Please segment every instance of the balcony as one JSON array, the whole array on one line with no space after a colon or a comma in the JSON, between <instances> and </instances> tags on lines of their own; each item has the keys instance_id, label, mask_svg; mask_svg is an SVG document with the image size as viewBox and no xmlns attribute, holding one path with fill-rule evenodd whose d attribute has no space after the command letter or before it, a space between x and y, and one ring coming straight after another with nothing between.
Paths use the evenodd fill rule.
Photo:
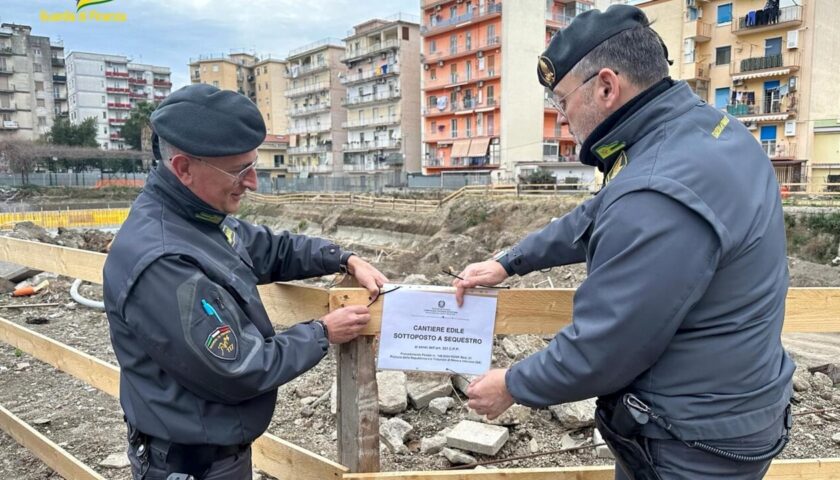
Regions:
<instances>
[{"instance_id":1,"label":"balcony","mask_svg":"<svg viewBox=\"0 0 840 480\"><path fill-rule=\"evenodd\" d=\"M710 64L698 62L686 63L682 65L682 75L684 80L689 81L708 81L710 78Z\"/></svg>"},{"instance_id":2,"label":"balcony","mask_svg":"<svg viewBox=\"0 0 840 480\"><path fill-rule=\"evenodd\" d=\"M289 147L287 151L288 154L316 154L325 153L331 150L331 147L324 145L312 145L308 146Z\"/></svg>"},{"instance_id":3,"label":"balcony","mask_svg":"<svg viewBox=\"0 0 840 480\"><path fill-rule=\"evenodd\" d=\"M421 35L426 36L434 34L444 33L455 28L459 28L469 23L501 15L502 11L502 4L491 3L483 10L473 5L472 11L461 15L443 20L434 19L430 25L421 26Z\"/></svg>"},{"instance_id":4,"label":"balcony","mask_svg":"<svg viewBox=\"0 0 840 480\"><path fill-rule=\"evenodd\" d=\"M16 89L14 84L9 84L5 85L0 85L0 93L13 93L17 90Z\"/></svg>"},{"instance_id":5,"label":"balcony","mask_svg":"<svg viewBox=\"0 0 840 480\"><path fill-rule=\"evenodd\" d=\"M319 63L304 65L291 65L289 66L285 75L286 78L294 78L316 72L329 69L329 64L326 62Z\"/></svg>"},{"instance_id":6,"label":"balcony","mask_svg":"<svg viewBox=\"0 0 840 480\"><path fill-rule=\"evenodd\" d=\"M344 171L354 173L363 173L382 172L390 170L391 166L384 162L367 162L361 161L364 163L344 163Z\"/></svg>"},{"instance_id":7,"label":"balcony","mask_svg":"<svg viewBox=\"0 0 840 480\"><path fill-rule=\"evenodd\" d=\"M392 75L396 75L400 73L400 68L399 64L385 64L387 65L377 67L373 70L366 71L349 74L342 78L340 82L344 85L350 85L366 81L372 79L385 78Z\"/></svg>"},{"instance_id":8,"label":"balcony","mask_svg":"<svg viewBox=\"0 0 840 480\"><path fill-rule=\"evenodd\" d=\"M712 32L712 25L708 23L698 20L696 20L686 23L684 30L691 33L685 38L690 38L694 40L695 43L703 43L711 40Z\"/></svg>"},{"instance_id":9,"label":"balcony","mask_svg":"<svg viewBox=\"0 0 840 480\"><path fill-rule=\"evenodd\" d=\"M374 118L349 121L342 123L342 128L358 128L378 126L396 125L400 123L400 116L395 114L393 115L384 115Z\"/></svg>"},{"instance_id":10,"label":"balcony","mask_svg":"<svg viewBox=\"0 0 840 480\"><path fill-rule=\"evenodd\" d=\"M129 97L132 99L147 99L148 95L144 92L133 92L133 91L129 93Z\"/></svg>"},{"instance_id":11,"label":"balcony","mask_svg":"<svg viewBox=\"0 0 840 480\"><path fill-rule=\"evenodd\" d=\"M483 43L475 42L469 45L464 45L462 49L458 47L454 48L438 50L428 53L422 61L426 64L432 64L437 62L440 67L442 62L481 52L501 47L501 38L499 35L486 39Z\"/></svg>"},{"instance_id":12,"label":"balcony","mask_svg":"<svg viewBox=\"0 0 840 480\"><path fill-rule=\"evenodd\" d=\"M316 133L327 132L331 130L331 122L326 122L324 123L319 123L290 128L289 131L290 134L309 134Z\"/></svg>"},{"instance_id":13,"label":"balcony","mask_svg":"<svg viewBox=\"0 0 840 480\"><path fill-rule=\"evenodd\" d=\"M0 112L13 112L17 111L16 103L12 102L8 103L10 104L4 105L0 105Z\"/></svg>"},{"instance_id":14,"label":"balcony","mask_svg":"<svg viewBox=\"0 0 840 480\"><path fill-rule=\"evenodd\" d=\"M153 79L153 84L155 87L166 88L170 88L172 87L172 83L170 81L166 80L161 80L155 79L154 81Z\"/></svg>"},{"instance_id":15,"label":"balcony","mask_svg":"<svg viewBox=\"0 0 840 480\"><path fill-rule=\"evenodd\" d=\"M751 12L743 16L732 22L732 33L736 35L746 35L764 31L779 29L787 29L801 25L803 22L803 7L798 5L780 8L777 13L770 12L766 13L762 10Z\"/></svg>"},{"instance_id":16,"label":"balcony","mask_svg":"<svg viewBox=\"0 0 840 480\"><path fill-rule=\"evenodd\" d=\"M373 150L400 149L402 145L400 139L380 139L382 140L356 141L343 144L343 151L346 153L365 152Z\"/></svg>"},{"instance_id":17,"label":"balcony","mask_svg":"<svg viewBox=\"0 0 840 480\"><path fill-rule=\"evenodd\" d=\"M130 103L108 103L108 107L111 109L125 110L129 110L132 108L131 107Z\"/></svg>"},{"instance_id":18,"label":"balcony","mask_svg":"<svg viewBox=\"0 0 840 480\"><path fill-rule=\"evenodd\" d=\"M120 71L105 71L105 76L111 78L128 78L130 74L126 71L124 72Z\"/></svg>"},{"instance_id":19,"label":"balcony","mask_svg":"<svg viewBox=\"0 0 840 480\"><path fill-rule=\"evenodd\" d=\"M348 63L354 61L370 56L389 49L398 49L400 45L400 41L396 39L389 40L371 45L366 48L362 48L358 50L347 50L345 56L341 59L343 63Z\"/></svg>"},{"instance_id":20,"label":"balcony","mask_svg":"<svg viewBox=\"0 0 840 480\"><path fill-rule=\"evenodd\" d=\"M10 56L14 54L12 47L8 46L3 46L5 47L0 47L0 56Z\"/></svg>"},{"instance_id":21,"label":"balcony","mask_svg":"<svg viewBox=\"0 0 840 480\"><path fill-rule=\"evenodd\" d=\"M154 101L159 102L160 102L166 99L166 95L156 95L158 94L154 95Z\"/></svg>"},{"instance_id":22,"label":"balcony","mask_svg":"<svg viewBox=\"0 0 840 480\"><path fill-rule=\"evenodd\" d=\"M325 164L319 164L317 165L288 165L287 171L291 173L301 173L305 172L312 173L328 173L332 171L332 166Z\"/></svg>"},{"instance_id":23,"label":"balcony","mask_svg":"<svg viewBox=\"0 0 840 480\"><path fill-rule=\"evenodd\" d=\"M422 114L425 117L434 117L454 114L459 115L489 111L498 109L500 105L500 99L497 97L487 99L483 99L479 102L476 96L469 99L464 99L458 102L450 103L443 109L439 109L435 106L423 109Z\"/></svg>"},{"instance_id":24,"label":"balcony","mask_svg":"<svg viewBox=\"0 0 840 480\"><path fill-rule=\"evenodd\" d=\"M106 91L107 93L116 94L127 94L131 93L129 88L116 87L106 87Z\"/></svg>"},{"instance_id":25,"label":"balcony","mask_svg":"<svg viewBox=\"0 0 840 480\"><path fill-rule=\"evenodd\" d=\"M574 18L573 16L569 16L559 12L553 12L546 10L546 20L548 25L555 28L560 29L568 27L570 25Z\"/></svg>"},{"instance_id":26,"label":"balcony","mask_svg":"<svg viewBox=\"0 0 840 480\"><path fill-rule=\"evenodd\" d=\"M784 99L772 98L766 98L761 104L753 105L748 105L743 103L729 104L726 108L727 113L734 116L743 122L753 122L757 123L776 122L780 122L796 115L797 109L798 97L794 94L788 94Z\"/></svg>"},{"instance_id":27,"label":"balcony","mask_svg":"<svg viewBox=\"0 0 840 480\"><path fill-rule=\"evenodd\" d=\"M65 66L65 59L63 58L55 57L51 57L51 62L52 66L62 67Z\"/></svg>"},{"instance_id":28,"label":"balcony","mask_svg":"<svg viewBox=\"0 0 840 480\"><path fill-rule=\"evenodd\" d=\"M109 138L113 141L117 141L121 142L125 140L120 134L116 133L112 133Z\"/></svg>"},{"instance_id":29,"label":"balcony","mask_svg":"<svg viewBox=\"0 0 840 480\"><path fill-rule=\"evenodd\" d=\"M66 101L67 99L67 93L65 92L54 92L53 95L53 99L59 101Z\"/></svg>"},{"instance_id":30,"label":"balcony","mask_svg":"<svg viewBox=\"0 0 840 480\"><path fill-rule=\"evenodd\" d=\"M798 71L800 64L800 56L799 52L787 52L773 55L758 57L747 58L731 64L731 72L732 80L745 80L757 78L767 78L787 75L794 71Z\"/></svg>"},{"instance_id":31,"label":"balcony","mask_svg":"<svg viewBox=\"0 0 840 480\"><path fill-rule=\"evenodd\" d=\"M331 107L330 103L318 103L320 104L310 105L304 106L287 110L288 116L291 117L296 117L309 115L322 112L329 111Z\"/></svg>"},{"instance_id":32,"label":"balcony","mask_svg":"<svg viewBox=\"0 0 840 480\"><path fill-rule=\"evenodd\" d=\"M0 129L7 130L15 130L19 129L19 125L17 121L3 120L5 121L0 122Z\"/></svg>"},{"instance_id":33,"label":"balcony","mask_svg":"<svg viewBox=\"0 0 840 480\"><path fill-rule=\"evenodd\" d=\"M330 90L330 82L321 82L317 83L300 87L288 89L284 94L284 96L289 97L294 97L306 94Z\"/></svg>"},{"instance_id":34,"label":"balcony","mask_svg":"<svg viewBox=\"0 0 840 480\"><path fill-rule=\"evenodd\" d=\"M141 85L145 85L147 84L147 80L143 78L135 77L134 78L133 76L128 78L128 83L130 84Z\"/></svg>"},{"instance_id":35,"label":"balcony","mask_svg":"<svg viewBox=\"0 0 840 480\"><path fill-rule=\"evenodd\" d=\"M460 74L442 76L435 80L428 80L423 90L427 93L434 90L461 86L462 87L475 83L487 82L499 78L495 71L496 70L489 69L479 74L462 75Z\"/></svg>"},{"instance_id":36,"label":"balcony","mask_svg":"<svg viewBox=\"0 0 840 480\"><path fill-rule=\"evenodd\" d=\"M1 64L0 65L0 74L5 75L10 75L14 73L14 69L11 65Z\"/></svg>"},{"instance_id":37,"label":"balcony","mask_svg":"<svg viewBox=\"0 0 840 480\"><path fill-rule=\"evenodd\" d=\"M364 106L401 99L401 94L399 90L394 91L384 91L360 96L350 97L349 96L342 99L342 105L348 107L365 105Z\"/></svg>"},{"instance_id":38,"label":"balcony","mask_svg":"<svg viewBox=\"0 0 840 480\"><path fill-rule=\"evenodd\" d=\"M109 124L115 125L120 126L118 125L123 125L126 121L128 119L124 118L109 118L108 120Z\"/></svg>"}]
</instances>

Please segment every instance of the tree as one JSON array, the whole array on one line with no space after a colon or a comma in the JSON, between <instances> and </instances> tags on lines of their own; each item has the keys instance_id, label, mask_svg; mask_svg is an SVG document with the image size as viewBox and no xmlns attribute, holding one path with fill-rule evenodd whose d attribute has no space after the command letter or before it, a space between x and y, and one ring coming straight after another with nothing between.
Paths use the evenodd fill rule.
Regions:
<instances>
[{"instance_id":1,"label":"tree","mask_svg":"<svg viewBox=\"0 0 840 480\"><path fill-rule=\"evenodd\" d=\"M34 170L36 163L37 155L33 148L31 143L19 141L8 141L4 142L0 142L0 151L9 164L9 169L14 173L19 173L21 176L21 183L25 185L29 183L29 174Z\"/></svg>"},{"instance_id":2,"label":"tree","mask_svg":"<svg viewBox=\"0 0 840 480\"><path fill-rule=\"evenodd\" d=\"M131 111L129 117L121 128L121 135L134 150L142 150L142 134L145 126L150 125L150 117L152 113L156 108L158 104L147 102L139 102Z\"/></svg>"},{"instance_id":3,"label":"tree","mask_svg":"<svg viewBox=\"0 0 840 480\"><path fill-rule=\"evenodd\" d=\"M47 141L52 144L57 145L88 147L100 147L96 140L97 129L96 118L92 117L86 119L78 125L73 125L67 117L57 117L52 128L47 135Z\"/></svg>"}]
</instances>

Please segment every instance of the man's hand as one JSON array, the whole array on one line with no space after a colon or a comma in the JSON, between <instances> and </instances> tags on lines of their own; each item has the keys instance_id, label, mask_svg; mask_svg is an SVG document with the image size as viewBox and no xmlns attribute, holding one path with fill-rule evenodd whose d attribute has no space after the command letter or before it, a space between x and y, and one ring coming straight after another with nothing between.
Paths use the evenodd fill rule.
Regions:
<instances>
[{"instance_id":1,"label":"man's hand","mask_svg":"<svg viewBox=\"0 0 840 480\"><path fill-rule=\"evenodd\" d=\"M468 265L459 275L463 280L458 279L454 280L452 284L456 289L456 299L458 306L462 306L465 292L466 289L475 287L479 285L490 286L494 286L508 278L508 275L503 266L496 259Z\"/></svg>"},{"instance_id":2,"label":"man's hand","mask_svg":"<svg viewBox=\"0 0 840 480\"><path fill-rule=\"evenodd\" d=\"M376 298L379 294L381 287L389 281L385 276L374 267L356 255L352 255L347 262L347 269L350 274L354 276L361 286L368 290L372 299Z\"/></svg>"},{"instance_id":3,"label":"man's hand","mask_svg":"<svg viewBox=\"0 0 840 480\"><path fill-rule=\"evenodd\" d=\"M370 320L369 309L363 305L354 305L335 310L326 315L321 319L327 327L328 339L331 344L340 344L348 342L358 337L359 333L367 324Z\"/></svg>"},{"instance_id":4,"label":"man's hand","mask_svg":"<svg viewBox=\"0 0 840 480\"><path fill-rule=\"evenodd\" d=\"M481 415L486 415L489 420L493 420L503 413L515 403L514 400L507 390L505 380L507 369L492 369L485 374L477 378L471 382L467 390L467 394L469 398L468 406Z\"/></svg>"}]
</instances>

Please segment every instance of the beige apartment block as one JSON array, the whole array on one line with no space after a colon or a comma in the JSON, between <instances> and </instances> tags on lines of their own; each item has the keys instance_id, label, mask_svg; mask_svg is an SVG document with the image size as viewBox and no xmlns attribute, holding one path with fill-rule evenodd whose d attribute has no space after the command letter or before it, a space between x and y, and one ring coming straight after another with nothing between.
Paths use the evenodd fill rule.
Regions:
<instances>
[{"instance_id":1,"label":"beige apartment block","mask_svg":"<svg viewBox=\"0 0 840 480\"><path fill-rule=\"evenodd\" d=\"M256 103L266 122L267 134L272 135L285 134L288 130L288 118L286 114L287 106L287 99L285 95L287 81L286 77L287 67L284 60L269 58L260 59L254 66L253 71L256 88Z\"/></svg>"},{"instance_id":2,"label":"beige apartment block","mask_svg":"<svg viewBox=\"0 0 840 480\"><path fill-rule=\"evenodd\" d=\"M191 82L194 84L199 83L209 84L221 89L235 91L249 97L252 101L256 99L256 84L253 70L258 58L254 55L246 53L233 53L229 54L209 54L190 59L189 65Z\"/></svg>"},{"instance_id":3,"label":"beige apartment block","mask_svg":"<svg viewBox=\"0 0 840 480\"><path fill-rule=\"evenodd\" d=\"M64 48L61 42L51 42L49 37L31 35L31 26L6 23L0 25L0 139L37 140L50 131L55 117L68 114L67 78L65 70Z\"/></svg>"},{"instance_id":4,"label":"beige apartment block","mask_svg":"<svg viewBox=\"0 0 840 480\"><path fill-rule=\"evenodd\" d=\"M840 183L840 133L836 127L840 114L840 83L837 76L840 66L837 48L840 43L840 2L832 0L781 0L779 10L764 11L765 0L652 0L638 4L655 23L654 27L663 38L675 63L671 68L671 77L687 81L701 98L744 123L767 153L781 183L789 190L825 191L825 183Z\"/></svg>"},{"instance_id":5,"label":"beige apartment block","mask_svg":"<svg viewBox=\"0 0 840 480\"><path fill-rule=\"evenodd\" d=\"M367 174L390 173L397 179L404 173L419 173L421 169L421 124L420 83L421 75L419 18L402 13L383 19L373 19L355 26L344 40L345 50L343 61L347 68L347 74L340 80L348 91L341 104L347 107L347 141L343 146L345 171L351 174Z\"/></svg>"},{"instance_id":6,"label":"beige apartment block","mask_svg":"<svg viewBox=\"0 0 840 480\"><path fill-rule=\"evenodd\" d=\"M344 126L347 116L342 101L346 96L346 89L339 78L346 75L346 69L341 60L345 50L340 40L325 39L290 51L286 60L288 69L286 90L289 144L287 171L304 179L316 175L331 175L340 176L344 175L343 149L347 136Z\"/></svg>"}]
</instances>

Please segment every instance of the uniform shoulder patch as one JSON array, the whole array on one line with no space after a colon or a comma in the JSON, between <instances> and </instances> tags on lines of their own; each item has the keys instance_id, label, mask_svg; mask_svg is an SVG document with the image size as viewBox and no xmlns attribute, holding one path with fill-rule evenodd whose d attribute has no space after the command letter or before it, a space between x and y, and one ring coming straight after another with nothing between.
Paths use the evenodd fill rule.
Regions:
<instances>
[{"instance_id":1,"label":"uniform shoulder patch","mask_svg":"<svg viewBox=\"0 0 840 480\"><path fill-rule=\"evenodd\" d=\"M231 247L235 247L236 243L236 232L230 227L226 225L222 225L222 230L228 242Z\"/></svg>"},{"instance_id":2,"label":"uniform shoulder patch","mask_svg":"<svg viewBox=\"0 0 840 480\"><path fill-rule=\"evenodd\" d=\"M235 360L238 356L238 341L236 335L228 325L223 325L216 328L208 337L206 341L206 348L212 355L222 360L231 361Z\"/></svg>"}]
</instances>

